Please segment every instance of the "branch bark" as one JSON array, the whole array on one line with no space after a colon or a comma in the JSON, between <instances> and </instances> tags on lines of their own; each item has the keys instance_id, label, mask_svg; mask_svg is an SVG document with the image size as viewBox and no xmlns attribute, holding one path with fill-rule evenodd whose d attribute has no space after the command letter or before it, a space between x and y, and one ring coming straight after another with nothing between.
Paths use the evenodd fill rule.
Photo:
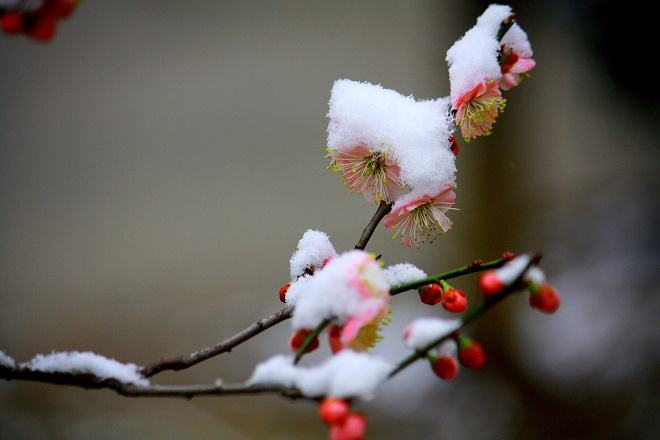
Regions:
<instances>
[{"instance_id":1,"label":"branch bark","mask_svg":"<svg viewBox=\"0 0 660 440\"><path fill-rule=\"evenodd\" d=\"M20 380L73 386L86 389L110 389L123 396L130 397L176 397L189 399L194 397L203 396L260 394L277 394L290 399L320 400L317 398L304 396L297 388L271 385L255 385L244 383L191 385L152 385L144 386L122 382L114 379L103 379L88 373L42 372L19 367L13 368L0 365L0 378L7 380Z\"/></svg>"},{"instance_id":2,"label":"branch bark","mask_svg":"<svg viewBox=\"0 0 660 440\"><path fill-rule=\"evenodd\" d=\"M229 351L246 341L268 329L290 318L293 313L293 307L288 306L264 318L257 321L242 331L221 342L209 347L205 347L190 354L170 359L161 360L145 367L141 371L142 375L149 377L153 376L163 371L170 370L179 371L190 367L208 359Z\"/></svg>"},{"instance_id":3,"label":"branch bark","mask_svg":"<svg viewBox=\"0 0 660 440\"><path fill-rule=\"evenodd\" d=\"M382 200L379 205L377 210L367 225L364 229L360 238L356 244L355 249L361 250L365 249L370 239L381 220L390 212L392 208L392 204L389 204Z\"/></svg>"}]
</instances>

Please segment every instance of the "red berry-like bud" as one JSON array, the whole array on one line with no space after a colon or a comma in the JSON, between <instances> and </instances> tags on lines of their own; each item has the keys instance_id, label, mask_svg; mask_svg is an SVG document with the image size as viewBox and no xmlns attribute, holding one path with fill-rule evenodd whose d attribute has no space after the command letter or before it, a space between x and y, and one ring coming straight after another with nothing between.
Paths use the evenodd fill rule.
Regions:
<instances>
[{"instance_id":1,"label":"red berry-like bud","mask_svg":"<svg viewBox=\"0 0 660 440\"><path fill-rule=\"evenodd\" d=\"M350 413L350 405L343 399L325 398L319 407L319 415L323 422L330 425L344 424Z\"/></svg>"},{"instance_id":2,"label":"red berry-like bud","mask_svg":"<svg viewBox=\"0 0 660 440\"><path fill-rule=\"evenodd\" d=\"M343 424L335 425L332 426L330 434L330 440L363 440L366 434L366 420L362 414L358 413L351 413L344 422Z\"/></svg>"},{"instance_id":3,"label":"red berry-like bud","mask_svg":"<svg viewBox=\"0 0 660 440\"><path fill-rule=\"evenodd\" d=\"M286 303L286 295L290 287L291 283L289 282L285 284L279 289L279 298L281 302Z\"/></svg>"},{"instance_id":4,"label":"red berry-like bud","mask_svg":"<svg viewBox=\"0 0 660 440\"><path fill-rule=\"evenodd\" d=\"M448 311L454 313L461 313L465 311L467 307L467 298L466 294L462 291L453 287L446 290L444 295L443 302L443 307Z\"/></svg>"},{"instance_id":5,"label":"red berry-like bud","mask_svg":"<svg viewBox=\"0 0 660 440\"><path fill-rule=\"evenodd\" d=\"M6 34L16 34L22 32L24 23L22 13L14 11L4 13L0 19L0 26Z\"/></svg>"},{"instance_id":6,"label":"red berry-like bud","mask_svg":"<svg viewBox=\"0 0 660 440\"><path fill-rule=\"evenodd\" d=\"M450 142L450 149L456 158L458 156L460 149L458 142L455 136L450 136L449 140Z\"/></svg>"},{"instance_id":7,"label":"red berry-like bud","mask_svg":"<svg viewBox=\"0 0 660 440\"><path fill-rule=\"evenodd\" d=\"M479 281L481 289L487 297L497 294L503 290L505 286L499 278L496 272L492 270L486 272L481 276Z\"/></svg>"},{"instance_id":8,"label":"red berry-like bud","mask_svg":"<svg viewBox=\"0 0 660 440\"><path fill-rule=\"evenodd\" d=\"M445 355L439 357L432 362L432 369L435 374L441 378L445 380L451 380L456 377L459 369L458 363L454 357Z\"/></svg>"},{"instance_id":9,"label":"red berry-like bud","mask_svg":"<svg viewBox=\"0 0 660 440\"><path fill-rule=\"evenodd\" d=\"M313 331L306 329L300 329L293 334L291 338L289 343L290 347L293 352L297 352L302 346L307 337ZM309 353L315 350L319 347L319 341L317 336L312 342L305 351L305 353Z\"/></svg>"},{"instance_id":10,"label":"red berry-like bud","mask_svg":"<svg viewBox=\"0 0 660 440\"><path fill-rule=\"evenodd\" d=\"M344 348L341 342L342 327L335 325L330 325L328 333L328 340L332 353L334 354L340 351Z\"/></svg>"},{"instance_id":11,"label":"red berry-like bud","mask_svg":"<svg viewBox=\"0 0 660 440\"><path fill-rule=\"evenodd\" d=\"M45 17L40 17L28 31L29 35L35 39L43 42L47 42L51 40L54 36L56 31L56 18L53 16L43 16Z\"/></svg>"},{"instance_id":12,"label":"red berry-like bud","mask_svg":"<svg viewBox=\"0 0 660 440\"><path fill-rule=\"evenodd\" d=\"M76 0L55 0L53 5L53 9L52 14L58 18L65 18L70 16L74 12L77 2Z\"/></svg>"},{"instance_id":13,"label":"red berry-like bud","mask_svg":"<svg viewBox=\"0 0 660 440\"><path fill-rule=\"evenodd\" d=\"M459 337L459 359L463 365L469 368L478 369L484 367L486 360L486 356L482 345L481 344L466 337Z\"/></svg>"},{"instance_id":14,"label":"red berry-like bud","mask_svg":"<svg viewBox=\"0 0 660 440\"><path fill-rule=\"evenodd\" d=\"M551 314L557 311L560 305L560 298L558 293L549 283L542 283L537 291L531 293L529 300L531 306L538 309L543 312Z\"/></svg>"},{"instance_id":15,"label":"red berry-like bud","mask_svg":"<svg viewBox=\"0 0 660 440\"><path fill-rule=\"evenodd\" d=\"M421 302L425 304L432 305L437 305L442 301L443 293L442 287L438 283L433 283L420 287L418 290Z\"/></svg>"},{"instance_id":16,"label":"red berry-like bud","mask_svg":"<svg viewBox=\"0 0 660 440\"><path fill-rule=\"evenodd\" d=\"M502 253L502 258L506 260L506 261L510 261L514 259L517 256L512 252L510 251L506 251Z\"/></svg>"}]
</instances>

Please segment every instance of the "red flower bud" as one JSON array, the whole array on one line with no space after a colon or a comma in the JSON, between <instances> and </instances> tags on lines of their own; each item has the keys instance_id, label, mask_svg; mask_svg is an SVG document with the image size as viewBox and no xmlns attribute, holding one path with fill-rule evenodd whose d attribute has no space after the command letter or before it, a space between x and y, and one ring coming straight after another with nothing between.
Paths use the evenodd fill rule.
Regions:
<instances>
[{"instance_id":1,"label":"red flower bud","mask_svg":"<svg viewBox=\"0 0 660 440\"><path fill-rule=\"evenodd\" d=\"M307 337L313 331L306 329L300 329L293 334L291 338L289 343L290 347L293 352L297 352L302 346ZM317 336L312 342L305 351L305 353L309 353L315 350L319 347L319 341Z\"/></svg>"},{"instance_id":2,"label":"red flower bud","mask_svg":"<svg viewBox=\"0 0 660 440\"><path fill-rule=\"evenodd\" d=\"M51 40L54 36L56 31L56 18L52 16L44 16L37 19L36 23L29 29L28 34L35 39L43 42L47 42Z\"/></svg>"},{"instance_id":3,"label":"red flower bud","mask_svg":"<svg viewBox=\"0 0 660 440\"><path fill-rule=\"evenodd\" d=\"M443 293L442 287L436 283L432 283L421 287L418 290L421 302L425 304L432 305L438 304L442 301Z\"/></svg>"},{"instance_id":4,"label":"red flower bud","mask_svg":"<svg viewBox=\"0 0 660 440\"><path fill-rule=\"evenodd\" d=\"M531 289L531 294L529 300L531 306L538 309L543 312L551 314L557 311L560 305L560 298L558 293L549 283L543 283L536 289Z\"/></svg>"},{"instance_id":5,"label":"red flower bud","mask_svg":"<svg viewBox=\"0 0 660 440\"><path fill-rule=\"evenodd\" d=\"M360 440L364 439L366 432L366 420L362 414L358 413L351 413L347 418L343 424L333 425L331 429L330 436L330 440Z\"/></svg>"},{"instance_id":6,"label":"red flower bud","mask_svg":"<svg viewBox=\"0 0 660 440\"><path fill-rule=\"evenodd\" d=\"M505 286L499 278L494 270L489 270L482 275L479 282L482 290L487 297L497 294L503 290Z\"/></svg>"},{"instance_id":7,"label":"red flower bud","mask_svg":"<svg viewBox=\"0 0 660 440\"><path fill-rule=\"evenodd\" d=\"M341 335L343 328L334 324L329 327L328 336L328 340L332 353L334 354L340 351L344 348L341 342Z\"/></svg>"},{"instance_id":8,"label":"red flower bud","mask_svg":"<svg viewBox=\"0 0 660 440\"><path fill-rule=\"evenodd\" d=\"M441 356L433 360L431 364L433 372L442 379L447 380L451 380L456 377L458 372L459 368L458 364L455 358L451 356L445 355L446 356Z\"/></svg>"},{"instance_id":9,"label":"red flower bud","mask_svg":"<svg viewBox=\"0 0 660 440\"><path fill-rule=\"evenodd\" d=\"M469 368L478 369L484 367L486 360L486 356L482 345L479 343L467 337L461 336L458 343L459 347L459 359L463 365Z\"/></svg>"},{"instance_id":10,"label":"red flower bud","mask_svg":"<svg viewBox=\"0 0 660 440\"><path fill-rule=\"evenodd\" d=\"M13 11L5 12L0 19L0 26L6 34L16 34L22 32L24 23L23 16L21 12Z\"/></svg>"},{"instance_id":11,"label":"red flower bud","mask_svg":"<svg viewBox=\"0 0 660 440\"><path fill-rule=\"evenodd\" d=\"M465 311L467 307L467 297L465 293L461 290L451 287L445 291L443 302L443 307L448 311L454 313L461 313Z\"/></svg>"},{"instance_id":12,"label":"red flower bud","mask_svg":"<svg viewBox=\"0 0 660 440\"><path fill-rule=\"evenodd\" d=\"M450 144L450 149L456 158L459 154L460 148L457 140L455 136L450 136L449 140Z\"/></svg>"},{"instance_id":13,"label":"red flower bud","mask_svg":"<svg viewBox=\"0 0 660 440\"><path fill-rule=\"evenodd\" d=\"M284 284L279 290L279 298L281 302L286 303L286 295L291 284L289 281L288 283Z\"/></svg>"},{"instance_id":14,"label":"red flower bud","mask_svg":"<svg viewBox=\"0 0 660 440\"><path fill-rule=\"evenodd\" d=\"M327 424L331 425L344 424L350 413L350 406L344 399L325 398L319 407L319 417Z\"/></svg>"}]
</instances>

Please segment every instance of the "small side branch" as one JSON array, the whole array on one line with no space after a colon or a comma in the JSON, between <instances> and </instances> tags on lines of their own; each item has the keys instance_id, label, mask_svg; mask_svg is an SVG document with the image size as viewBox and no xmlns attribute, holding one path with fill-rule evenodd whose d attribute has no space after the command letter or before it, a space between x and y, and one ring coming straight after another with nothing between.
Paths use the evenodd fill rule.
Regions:
<instances>
[{"instance_id":1,"label":"small side branch","mask_svg":"<svg viewBox=\"0 0 660 440\"><path fill-rule=\"evenodd\" d=\"M398 363L394 370L388 375L388 379L393 377L419 359L425 358L430 351L455 335L460 330L501 301L507 297L513 292L521 288L522 280L529 268L538 264L542 258L542 254L536 254L510 285L497 295L480 303L477 307L465 314L462 319L459 329L435 339L426 346L421 349L416 351L408 356Z\"/></svg>"},{"instance_id":2,"label":"small side branch","mask_svg":"<svg viewBox=\"0 0 660 440\"><path fill-rule=\"evenodd\" d=\"M141 371L142 375L146 377L150 377L166 370L170 370L179 371L190 367L208 359L226 352L230 352L232 349L255 336L276 325L290 318L293 313L293 308L288 306L264 318L257 321L242 331L221 342L209 347L198 350L190 354L171 359L162 360L145 367Z\"/></svg>"},{"instance_id":3,"label":"small side branch","mask_svg":"<svg viewBox=\"0 0 660 440\"><path fill-rule=\"evenodd\" d=\"M370 239L381 220L390 212L392 208L392 204L389 204L384 201L381 201L376 212L374 214L372 218L364 229L360 238L356 244L355 249L361 250L365 249Z\"/></svg>"}]
</instances>

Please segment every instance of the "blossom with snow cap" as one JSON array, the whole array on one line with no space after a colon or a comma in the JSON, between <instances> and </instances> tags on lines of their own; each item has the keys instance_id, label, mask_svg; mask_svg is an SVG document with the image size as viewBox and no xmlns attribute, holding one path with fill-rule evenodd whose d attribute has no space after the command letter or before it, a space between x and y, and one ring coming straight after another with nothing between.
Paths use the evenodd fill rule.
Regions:
<instances>
[{"instance_id":1,"label":"blossom with snow cap","mask_svg":"<svg viewBox=\"0 0 660 440\"><path fill-rule=\"evenodd\" d=\"M499 87L503 90L509 90L519 85L527 73L535 67L536 63L532 58L533 52L526 33L517 23L514 23L501 39L500 60L502 76L499 82Z\"/></svg>"},{"instance_id":2,"label":"blossom with snow cap","mask_svg":"<svg viewBox=\"0 0 660 440\"><path fill-rule=\"evenodd\" d=\"M435 192L446 184L454 182L456 170L455 157L451 150L452 120L449 111L449 99L417 100L411 96L403 96L399 92L369 83L342 79L334 82L329 103L328 149L334 171L341 172L348 190L363 194L371 202L394 202L404 191Z\"/></svg>"},{"instance_id":3,"label":"blossom with snow cap","mask_svg":"<svg viewBox=\"0 0 660 440\"><path fill-rule=\"evenodd\" d=\"M363 194L367 200L373 203L383 201L390 203L397 197L403 186L400 176L400 167L392 158L390 153L369 148L363 145L358 145L354 147L329 153L334 156L332 164L333 170L341 173L346 186L351 192Z\"/></svg>"},{"instance_id":4,"label":"blossom with snow cap","mask_svg":"<svg viewBox=\"0 0 660 440\"><path fill-rule=\"evenodd\" d=\"M499 81L502 76L501 67L499 63L500 47L498 36L501 24L513 14L510 6L490 5L478 19L476 25L472 28L447 51L446 59L449 65L452 111L454 111L456 124L460 127L463 137L468 141L482 135L490 134L493 125L506 103L499 88Z\"/></svg>"},{"instance_id":5,"label":"blossom with snow cap","mask_svg":"<svg viewBox=\"0 0 660 440\"><path fill-rule=\"evenodd\" d=\"M456 197L453 185L447 185L443 190L434 195L425 195L414 197L414 193L397 201L393 207L392 212L384 218L384 223L387 228L395 230L394 238L400 236L405 246L412 247L418 247L425 241L432 241L435 235L442 234L448 231L452 223L445 213L454 207Z\"/></svg>"},{"instance_id":6,"label":"blossom with snow cap","mask_svg":"<svg viewBox=\"0 0 660 440\"><path fill-rule=\"evenodd\" d=\"M292 324L293 330L313 329L325 320L332 320L335 338L333 347L336 351L346 348L362 351L369 349L380 340L379 330L389 319L390 286L383 270L374 255L358 250L353 250L340 255L332 259L327 265L312 276L305 276L291 286L296 299Z\"/></svg>"}]
</instances>

